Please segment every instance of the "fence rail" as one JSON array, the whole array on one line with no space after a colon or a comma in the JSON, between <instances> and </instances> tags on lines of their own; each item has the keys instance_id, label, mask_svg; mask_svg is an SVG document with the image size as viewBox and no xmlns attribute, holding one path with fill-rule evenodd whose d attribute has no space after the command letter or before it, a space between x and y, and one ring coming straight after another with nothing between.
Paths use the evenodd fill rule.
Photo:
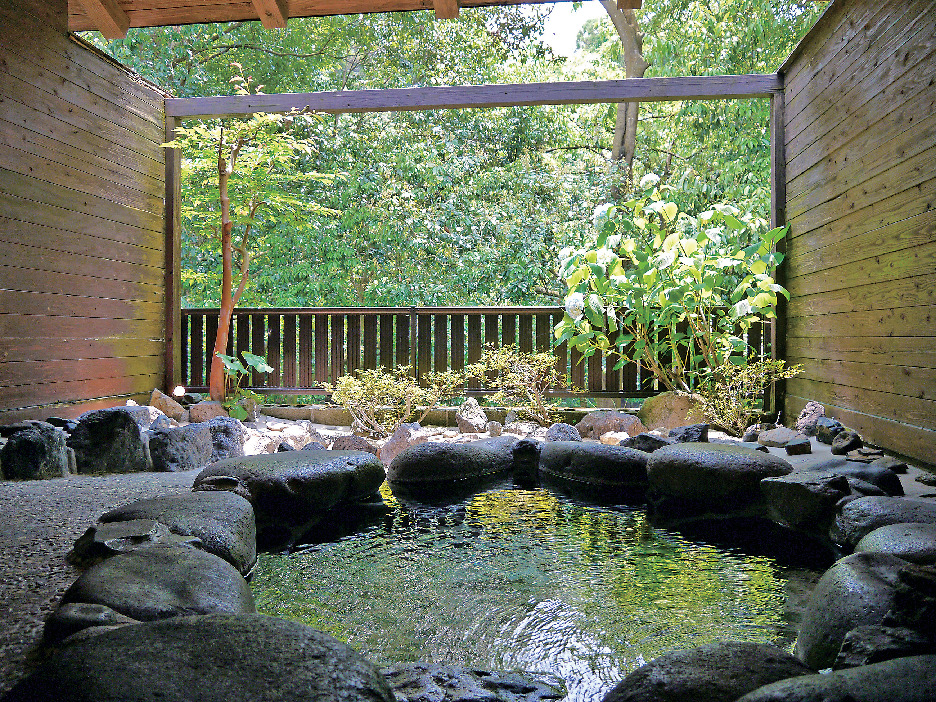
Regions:
<instances>
[{"instance_id":1,"label":"fence rail","mask_svg":"<svg viewBox=\"0 0 936 702\"><path fill-rule=\"evenodd\" d=\"M249 385L258 392L268 394L325 394L322 386L358 369L389 368L409 364L418 376L431 371L459 370L479 359L485 344L506 345L515 344L523 351L554 351L558 369L568 375L571 386L554 390L554 396L570 396L640 398L657 394L661 390L647 370L634 362L614 371L617 357L596 354L583 361L580 353L565 343L554 345L553 328L564 316L561 307L429 307L337 308L236 308L226 351L230 355L247 351L265 357L274 370L269 374L253 373ZM183 384L195 391L204 391L217 332L219 312L217 308L183 308L181 322ZM748 331L748 342L757 352L765 353L764 342L769 336L768 320ZM468 387L468 394L485 394L486 390L474 383Z\"/></svg>"}]
</instances>

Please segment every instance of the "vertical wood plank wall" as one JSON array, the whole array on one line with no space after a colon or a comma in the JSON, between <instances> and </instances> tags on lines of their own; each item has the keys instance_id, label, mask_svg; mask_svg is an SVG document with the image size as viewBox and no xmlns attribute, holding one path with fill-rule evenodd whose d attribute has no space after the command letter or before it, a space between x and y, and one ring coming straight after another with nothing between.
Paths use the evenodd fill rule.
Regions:
<instances>
[{"instance_id":1,"label":"vertical wood plank wall","mask_svg":"<svg viewBox=\"0 0 936 702\"><path fill-rule=\"evenodd\" d=\"M3 0L0 4L0 322L0 423L55 414L72 416L91 408L120 404L163 384L165 372L164 151L165 121L163 95L131 77L128 72L68 37L66 0Z\"/></svg>"},{"instance_id":2,"label":"vertical wood plank wall","mask_svg":"<svg viewBox=\"0 0 936 702\"><path fill-rule=\"evenodd\" d=\"M936 136L936 4L931 0L839 0L831 6L784 66L786 217L791 226L785 282L791 293L786 322L788 361L803 364L805 373L787 382L786 417L795 418L808 399L821 401L829 413L874 443L929 463L936 463Z\"/></svg>"}]
</instances>

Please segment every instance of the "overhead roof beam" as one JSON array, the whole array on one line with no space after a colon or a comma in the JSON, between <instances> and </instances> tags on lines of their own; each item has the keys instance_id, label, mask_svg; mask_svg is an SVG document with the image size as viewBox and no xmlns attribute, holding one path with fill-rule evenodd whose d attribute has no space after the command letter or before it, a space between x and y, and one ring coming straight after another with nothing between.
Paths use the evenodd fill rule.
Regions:
<instances>
[{"instance_id":1,"label":"overhead roof beam","mask_svg":"<svg viewBox=\"0 0 936 702\"><path fill-rule=\"evenodd\" d=\"M473 108L557 104L576 104L718 99L763 98L782 91L782 82L778 74L755 74L693 77L644 78L600 81L433 87L284 94L239 95L197 98L174 98L166 100L166 116L188 119L245 116L256 112L279 113L305 109L333 114L348 113Z\"/></svg>"},{"instance_id":2,"label":"overhead roof beam","mask_svg":"<svg viewBox=\"0 0 936 702\"><path fill-rule=\"evenodd\" d=\"M106 38L111 40L125 37L130 24L129 17L118 4L116 0L80 0L82 6L95 28Z\"/></svg>"},{"instance_id":3,"label":"overhead roof beam","mask_svg":"<svg viewBox=\"0 0 936 702\"><path fill-rule=\"evenodd\" d=\"M266 29L282 28L286 27L289 16L289 12L287 4L287 0L252 0L253 5L259 16L262 24Z\"/></svg>"}]
</instances>

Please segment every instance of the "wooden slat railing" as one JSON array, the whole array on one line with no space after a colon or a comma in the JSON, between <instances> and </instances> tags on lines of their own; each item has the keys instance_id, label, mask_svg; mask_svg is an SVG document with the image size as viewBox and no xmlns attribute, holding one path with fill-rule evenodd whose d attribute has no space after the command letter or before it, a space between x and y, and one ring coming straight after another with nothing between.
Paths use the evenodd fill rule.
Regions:
<instances>
[{"instance_id":1,"label":"wooden slat railing","mask_svg":"<svg viewBox=\"0 0 936 702\"><path fill-rule=\"evenodd\" d=\"M555 389L555 396L619 397L634 398L652 396L662 390L646 370L633 363L614 371L616 358L596 354L581 363L581 354L566 344L553 345L553 328L564 316L561 307L433 307L339 308L237 308L234 313L227 354L246 350L265 357L274 370L266 375L253 373L249 383L256 392L267 394L325 394L323 383L334 383L339 377L360 368L412 366L419 376L430 371L459 370L480 359L484 344L516 344L524 351L553 351L557 358L557 367L571 379L570 387ZM182 309L182 383L193 391L205 391L218 320L218 308ZM766 353L764 343L771 336L756 324L748 334L748 342L759 352ZM468 387L468 394L487 394L481 383L473 380Z\"/></svg>"}]
</instances>

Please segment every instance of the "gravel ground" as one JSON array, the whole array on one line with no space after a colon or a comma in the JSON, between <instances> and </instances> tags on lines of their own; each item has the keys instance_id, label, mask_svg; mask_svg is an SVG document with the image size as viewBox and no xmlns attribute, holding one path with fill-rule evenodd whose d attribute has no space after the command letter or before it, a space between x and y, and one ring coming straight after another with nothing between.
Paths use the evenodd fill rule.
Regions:
<instances>
[{"instance_id":1,"label":"gravel ground","mask_svg":"<svg viewBox=\"0 0 936 702\"><path fill-rule=\"evenodd\" d=\"M0 693L4 692L27 673L31 651L40 639L43 621L79 573L64 560L74 541L105 511L130 502L159 495L183 493L190 489L197 471L179 473L145 473L99 476L76 475L61 479L17 482L0 481Z\"/></svg>"}]
</instances>

